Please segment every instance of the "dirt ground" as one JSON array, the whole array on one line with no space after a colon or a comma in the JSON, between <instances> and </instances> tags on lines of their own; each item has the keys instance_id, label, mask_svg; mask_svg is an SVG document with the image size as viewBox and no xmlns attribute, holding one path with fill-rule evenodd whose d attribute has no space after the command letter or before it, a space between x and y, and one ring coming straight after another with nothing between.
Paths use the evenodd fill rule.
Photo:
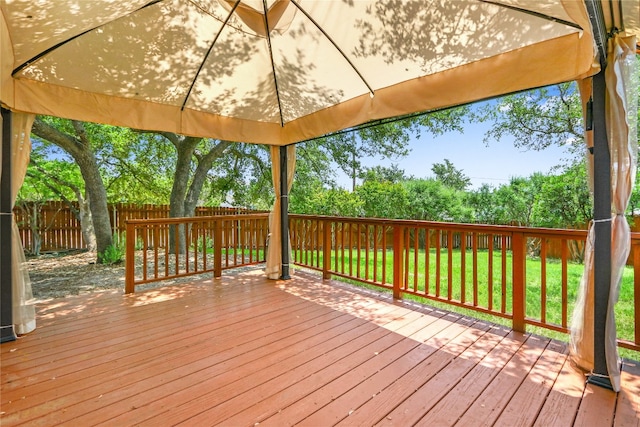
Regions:
<instances>
[{"instance_id":1,"label":"dirt ground","mask_svg":"<svg viewBox=\"0 0 640 427\"><path fill-rule=\"evenodd\" d=\"M97 264L95 253L83 251L81 252L49 253L27 258L27 266L31 282L34 299L38 301L53 298L60 298L65 296L110 289L120 289L124 291L125 268L124 263L112 265L105 265ZM204 278L199 276L191 276L172 280L171 284L190 282ZM151 284L144 287L158 286L162 284Z\"/></svg>"}]
</instances>

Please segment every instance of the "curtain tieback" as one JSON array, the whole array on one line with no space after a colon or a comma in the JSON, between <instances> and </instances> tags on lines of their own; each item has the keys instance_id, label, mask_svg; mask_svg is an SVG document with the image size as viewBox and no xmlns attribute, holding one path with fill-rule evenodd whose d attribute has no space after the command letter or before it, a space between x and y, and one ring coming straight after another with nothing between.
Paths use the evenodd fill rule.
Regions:
<instances>
[{"instance_id":1,"label":"curtain tieback","mask_svg":"<svg viewBox=\"0 0 640 427\"><path fill-rule=\"evenodd\" d=\"M613 218L611 216L610 218L598 219L593 219L592 221L593 223L597 223L612 222Z\"/></svg>"}]
</instances>

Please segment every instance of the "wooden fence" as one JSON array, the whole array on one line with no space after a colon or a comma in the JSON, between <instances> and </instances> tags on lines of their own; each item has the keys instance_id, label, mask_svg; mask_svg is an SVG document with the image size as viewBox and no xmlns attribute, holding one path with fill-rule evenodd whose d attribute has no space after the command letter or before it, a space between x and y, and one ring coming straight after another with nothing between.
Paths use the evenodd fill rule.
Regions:
<instances>
[{"instance_id":1,"label":"wooden fence","mask_svg":"<svg viewBox=\"0 0 640 427\"><path fill-rule=\"evenodd\" d=\"M86 245L83 238L79 221L66 203L61 201L52 201L44 203L24 203L15 207L14 213L19 229L22 242L26 252L33 252L34 244L34 233L38 233L41 239L40 251L45 252L84 249ZM108 204L113 233L120 235L125 231L125 221L133 219L153 219L169 217L169 205L155 205L147 204L141 205L122 203ZM211 216L240 214L257 212L248 209L224 207L196 207L195 216ZM78 205L74 202L73 207L77 209Z\"/></svg>"}]
</instances>

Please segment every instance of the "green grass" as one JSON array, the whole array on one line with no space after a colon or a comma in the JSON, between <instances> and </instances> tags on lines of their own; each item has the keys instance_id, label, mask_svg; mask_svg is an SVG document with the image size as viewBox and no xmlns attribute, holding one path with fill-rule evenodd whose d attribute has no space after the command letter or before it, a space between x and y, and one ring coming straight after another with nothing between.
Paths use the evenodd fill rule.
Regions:
<instances>
[{"instance_id":1,"label":"green grass","mask_svg":"<svg viewBox=\"0 0 640 427\"><path fill-rule=\"evenodd\" d=\"M450 290L452 299L460 300L462 296L462 275L464 270L465 284L464 295L467 302L473 302L473 259L470 252L466 253L464 267L459 249L451 252L451 282L449 283L449 256L446 248L440 251L440 273L438 282L436 263L437 253L434 248L427 255L424 250L409 251L409 278L408 289L423 294L427 287L429 295L434 295L439 286L439 295L446 299ZM512 313L512 267L511 252L507 251L505 255L506 266L503 283L503 264L501 251L495 250L491 259L487 250L477 251L477 305L489 309L489 301L494 311ZM361 250L359 260L357 251L332 251L331 270L345 274L355 276L360 266L360 278L372 279L375 270L377 282L382 281L383 255L379 250L375 264L371 252L367 263L365 250ZM616 306L616 320L618 337L632 341L634 337L633 272L632 267L625 267L619 300ZM562 265L559 259L547 259L545 276L546 284L546 322L562 325ZM540 321L542 317L542 263L540 259L528 258L526 262L526 317ZM580 263L570 262L567 266L567 321L569 325L584 266ZM509 320L454 306L405 293L404 298L425 302L431 305L499 323L510 325ZM387 250L385 261L385 284L393 283L393 251ZM528 326L527 330L537 334L567 341L568 335L541 328ZM322 254L308 252L306 260L302 252L300 261L322 268L323 263ZM624 349L619 350L624 357L640 359L640 353ZM340 278L354 284L363 285L359 281ZM429 264L427 281L426 265L428 257ZM364 275L368 264L368 277ZM490 270L494 274L490 281ZM488 268L491 260L493 268Z\"/></svg>"}]
</instances>

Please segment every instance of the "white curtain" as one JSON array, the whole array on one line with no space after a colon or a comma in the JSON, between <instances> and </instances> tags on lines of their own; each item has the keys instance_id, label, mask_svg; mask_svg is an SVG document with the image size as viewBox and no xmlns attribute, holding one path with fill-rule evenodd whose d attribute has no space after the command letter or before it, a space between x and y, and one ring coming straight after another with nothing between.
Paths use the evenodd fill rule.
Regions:
<instances>
[{"instance_id":1,"label":"white curtain","mask_svg":"<svg viewBox=\"0 0 640 427\"><path fill-rule=\"evenodd\" d=\"M266 268L267 278L276 280L280 278L282 272L281 231L281 222L280 209L281 205L280 176L281 167L280 162L280 146L271 146L272 177L275 193L275 200L274 205L269 217L269 244L267 249ZM292 185L295 168L296 156L295 145L289 145L287 148L287 186L289 192ZM291 261L291 248L289 242L289 258Z\"/></svg>"},{"instance_id":2,"label":"white curtain","mask_svg":"<svg viewBox=\"0 0 640 427\"><path fill-rule=\"evenodd\" d=\"M12 222L12 267L13 271L12 280L12 309L13 321L16 334L21 335L28 333L34 330L36 326L35 311L32 301L32 294L30 278L26 266L26 261L18 228L14 218ZM32 114L18 113L13 112L12 117L12 155L11 164L12 170L11 185L12 209L19 190L23 183L29 161L31 148L30 133L35 116Z\"/></svg>"},{"instance_id":3,"label":"white curtain","mask_svg":"<svg viewBox=\"0 0 640 427\"><path fill-rule=\"evenodd\" d=\"M638 80L635 55L635 37L622 38L616 37L610 41L605 77L607 89L605 110L611 162L612 230L611 279L606 324L606 340L605 347L606 361L612 387L616 391L620 391L620 376L614 308L618 300L623 269L630 251L630 230L624 213L628 205L635 179L637 160L637 96ZM572 320L570 350L572 358L578 365L587 370L592 370L594 366L593 317L594 298L593 255L593 246L594 232L591 224L585 251L585 267ZM584 82L580 86L584 100L585 91L590 90L590 85ZM589 174L593 176L593 167L589 166ZM587 135L587 145L593 140Z\"/></svg>"}]
</instances>

